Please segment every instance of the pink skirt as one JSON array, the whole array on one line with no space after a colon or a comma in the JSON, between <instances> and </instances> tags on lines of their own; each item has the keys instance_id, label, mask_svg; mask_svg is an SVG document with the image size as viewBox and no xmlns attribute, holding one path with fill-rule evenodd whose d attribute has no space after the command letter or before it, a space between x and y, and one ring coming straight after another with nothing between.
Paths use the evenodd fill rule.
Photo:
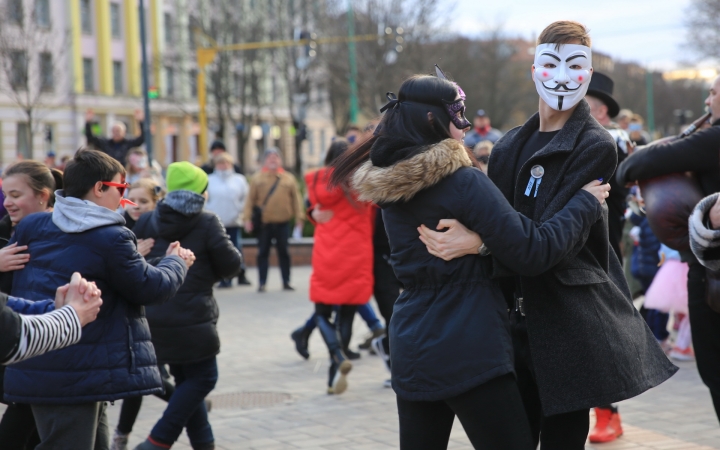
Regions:
<instances>
[{"instance_id":1,"label":"pink skirt","mask_svg":"<svg viewBox=\"0 0 720 450\"><path fill-rule=\"evenodd\" d=\"M688 310L688 297L687 284L688 264L677 260L672 259L664 262L655 276L652 283L646 293L644 304L645 308L658 310L664 312L669 312L673 311L687 314Z\"/></svg>"}]
</instances>

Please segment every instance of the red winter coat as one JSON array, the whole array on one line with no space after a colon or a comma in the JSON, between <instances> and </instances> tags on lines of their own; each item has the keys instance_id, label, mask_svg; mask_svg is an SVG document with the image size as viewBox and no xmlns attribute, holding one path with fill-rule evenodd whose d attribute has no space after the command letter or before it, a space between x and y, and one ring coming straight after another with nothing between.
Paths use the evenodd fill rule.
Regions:
<instances>
[{"instance_id":1,"label":"red winter coat","mask_svg":"<svg viewBox=\"0 0 720 450\"><path fill-rule=\"evenodd\" d=\"M333 210L333 218L325 224L316 224L312 260L313 272L311 276L309 297L313 302L337 305L361 305L368 302L373 292L373 233L375 209L372 204L360 202L339 188L328 190L329 169L323 168L315 172L308 173L305 177L311 209L320 205L322 210Z\"/></svg>"}]
</instances>

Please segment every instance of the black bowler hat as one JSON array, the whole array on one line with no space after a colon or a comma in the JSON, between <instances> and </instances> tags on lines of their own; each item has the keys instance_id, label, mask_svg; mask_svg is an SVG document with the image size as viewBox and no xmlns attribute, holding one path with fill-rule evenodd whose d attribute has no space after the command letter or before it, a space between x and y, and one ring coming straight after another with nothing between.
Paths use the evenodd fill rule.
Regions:
<instances>
[{"instance_id":1,"label":"black bowler hat","mask_svg":"<svg viewBox=\"0 0 720 450\"><path fill-rule=\"evenodd\" d=\"M613 80L608 76L598 72L594 72L591 79L588 90L586 94L599 99L608 107L608 115L612 118L619 114L620 108L616 100L612 97L614 85Z\"/></svg>"}]
</instances>

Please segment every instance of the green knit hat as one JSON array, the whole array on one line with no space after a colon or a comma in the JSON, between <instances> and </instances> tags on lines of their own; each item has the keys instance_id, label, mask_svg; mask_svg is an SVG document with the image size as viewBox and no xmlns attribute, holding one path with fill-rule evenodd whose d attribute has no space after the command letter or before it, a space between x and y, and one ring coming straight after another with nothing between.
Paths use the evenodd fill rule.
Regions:
<instances>
[{"instance_id":1,"label":"green knit hat","mask_svg":"<svg viewBox=\"0 0 720 450\"><path fill-rule=\"evenodd\" d=\"M200 194L204 193L208 185L208 176L202 169L187 161L171 163L168 167L166 181L168 192L180 190L188 190Z\"/></svg>"}]
</instances>

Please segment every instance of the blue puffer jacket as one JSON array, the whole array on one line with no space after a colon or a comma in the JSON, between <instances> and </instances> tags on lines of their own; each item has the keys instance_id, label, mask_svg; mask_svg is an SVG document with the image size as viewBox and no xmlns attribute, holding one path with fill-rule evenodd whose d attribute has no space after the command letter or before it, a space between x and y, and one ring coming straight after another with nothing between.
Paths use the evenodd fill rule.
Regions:
<instances>
[{"instance_id":1,"label":"blue puffer jacket","mask_svg":"<svg viewBox=\"0 0 720 450\"><path fill-rule=\"evenodd\" d=\"M633 213L630 218L631 222L640 228L640 233L639 244L633 252L631 262L631 272L633 276L639 279L650 280L655 276L659 269L658 265L660 261L658 252L661 246L660 242L653 232L646 217L640 216Z\"/></svg>"},{"instance_id":2,"label":"blue puffer jacket","mask_svg":"<svg viewBox=\"0 0 720 450\"><path fill-rule=\"evenodd\" d=\"M149 266L137 251L135 236L125 227L123 217L115 212L76 198L65 198L59 190L54 212L35 214L25 217L17 227L13 240L28 246L31 259L23 270L15 272L13 280L13 296L36 300L53 298L57 287L68 282L73 272L77 271L90 281L95 281L102 292L103 303L97 320L85 326L80 343L8 367L5 376L5 400L15 402L33 404L72 404L112 400L161 392L161 381L143 305L163 302L174 296L184 280L187 270L185 263L178 256L166 257L155 267Z\"/></svg>"}]
</instances>

